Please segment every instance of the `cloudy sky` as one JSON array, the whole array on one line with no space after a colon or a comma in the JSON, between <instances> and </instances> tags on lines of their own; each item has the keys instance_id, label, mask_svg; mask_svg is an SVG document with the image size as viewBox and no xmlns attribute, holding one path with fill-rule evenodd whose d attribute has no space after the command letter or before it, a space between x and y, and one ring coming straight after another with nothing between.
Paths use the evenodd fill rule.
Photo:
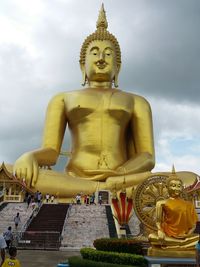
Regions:
<instances>
[{"instance_id":1,"label":"cloudy sky","mask_svg":"<svg viewBox=\"0 0 200 267\"><path fill-rule=\"evenodd\" d=\"M116 36L120 44L122 52L122 68L119 79L120 89L133 92L143 96L149 101L152 107L156 155L156 164L155 171L169 171L173 162L177 170L189 170L200 174L200 41L199 35L200 21L200 0L125 0L104 0L105 7L109 26L108 30ZM58 92L79 89L81 85L81 75L79 67L79 53L81 45L86 36L94 31L98 14L102 1L94 0L0 0L0 162L13 163L22 153L36 148L40 146L46 107L50 98ZM64 149L70 149L68 144ZM67 133L66 140L70 138Z\"/></svg>"}]
</instances>

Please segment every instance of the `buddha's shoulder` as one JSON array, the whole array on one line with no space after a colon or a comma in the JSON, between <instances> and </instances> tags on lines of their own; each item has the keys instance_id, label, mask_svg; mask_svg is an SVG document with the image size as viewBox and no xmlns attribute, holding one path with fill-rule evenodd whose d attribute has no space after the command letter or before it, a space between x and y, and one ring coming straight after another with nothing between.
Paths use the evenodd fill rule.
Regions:
<instances>
[{"instance_id":1,"label":"buddha's shoulder","mask_svg":"<svg viewBox=\"0 0 200 267\"><path fill-rule=\"evenodd\" d=\"M75 95L77 95L82 93L82 92L81 88L80 90L66 91L60 92L54 95L51 99L51 101L62 99L66 99L64 98L72 96Z\"/></svg>"},{"instance_id":2,"label":"buddha's shoulder","mask_svg":"<svg viewBox=\"0 0 200 267\"><path fill-rule=\"evenodd\" d=\"M130 98L132 98L135 104L145 105L150 106L150 105L147 99L140 95L135 94L131 92L127 92L119 90L124 94L125 94Z\"/></svg>"},{"instance_id":3,"label":"buddha's shoulder","mask_svg":"<svg viewBox=\"0 0 200 267\"><path fill-rule=\"evenodd\" d=\"M64 100L71 97L75 97L83 95L87 95L91 93L91 91L86 90L82 89L78 89L76 90L61 92L57 94L52 97L52 101L63 100L64 98ZM149 102L142 96L135 94L131 92L124 91L120 89L114 89L116 90L115 93L120 96L130 99L132 99L135 104L142 105L149 105ZM94 91L93 92L94 94Z\"/></svg>"}]
</instances>

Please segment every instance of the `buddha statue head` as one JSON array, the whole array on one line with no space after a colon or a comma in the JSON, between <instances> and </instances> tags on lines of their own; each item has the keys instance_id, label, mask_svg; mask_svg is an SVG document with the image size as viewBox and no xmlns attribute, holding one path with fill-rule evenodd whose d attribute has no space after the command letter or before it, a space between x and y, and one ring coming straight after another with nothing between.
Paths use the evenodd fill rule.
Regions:
<instances>
[{"instance_id":1,"label":"buddha statue head","mask_svg":"<svg viewBox=\"0 0 200 267\"><path fill-rule=\"evenodd\" d=\"M115 36L110 33L107 29L108 25L104 8L103 3L102 5L97 22L96 27L96 31L87 37L83 43L80 54L80 65L82 72L83 77L83 81L82 85L84 86L86 83L90 83L91 81L100 82L109 82L118 88L118 75L120 70L121 62L121 53L120 49L119 44Z\"/></svg>"},{"instance_id":2,"label":"buddha statue head","mask_svg":"<svg viewBox=\"0 0 200 267\"><path fill-rule=\"evenodd\" d=\"M184 188L183 186L183 182L177 175L175 171L174 165L173 165L171 174L170 174L168 179L167 180L167 186L168 192L170 197L175 197L173 198L179 197L182 193Z\"/></svg>"}]
</instances>

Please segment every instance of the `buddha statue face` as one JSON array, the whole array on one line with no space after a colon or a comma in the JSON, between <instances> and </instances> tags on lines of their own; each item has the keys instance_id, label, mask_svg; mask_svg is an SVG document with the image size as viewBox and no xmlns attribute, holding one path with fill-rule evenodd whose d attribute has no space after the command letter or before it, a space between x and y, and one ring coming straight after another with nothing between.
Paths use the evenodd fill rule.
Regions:
<instances>
[{"instance_id":1,"label":"buddha statue face","mask_svg":"<svg viewBox=\"0 0 200 267\"><path fill-rule=\"evenodd\" d=\"M88 82L111 82L114 80L115 76L117 76L119 71L117 67L117 64L115 48L114 44L111 41L107 40L99 41L101 40L93 40L89 45L86 52L85 64L86 65L82 66L82 71L84 71Z\"/></svg>"},{"instance_id":2,"label":"buddha statue face","mask_svg":"<svg viewBox=\"0 0 200 267\"><path fill-rule=\"evenodd\" d=\"M170 197L171 197L175 198L180 196L180 195L183 190L183 185L181 180L171 180L168 185L168 190Z\"/></svg>"},{"instance_id":3,"label":"buddha statue face","mask_svg":"<svg viewBox=\"0 0 200 267\"><path fill-rule=\"evenodd\" d=\"M95 87L112 87L112 82L114 82L114 86L118 88L118 74L120 69L121 63L121 54L119 44L115 36L108 32L107 29L108 25L104 8L103 4L102 4L98 19L96 25L96 31L91 34L85 39L81 48L80 55L80 66L82 71L83 79L83 86L88 82L91 87L96 83Z\"/></svg>"}]
</instances>

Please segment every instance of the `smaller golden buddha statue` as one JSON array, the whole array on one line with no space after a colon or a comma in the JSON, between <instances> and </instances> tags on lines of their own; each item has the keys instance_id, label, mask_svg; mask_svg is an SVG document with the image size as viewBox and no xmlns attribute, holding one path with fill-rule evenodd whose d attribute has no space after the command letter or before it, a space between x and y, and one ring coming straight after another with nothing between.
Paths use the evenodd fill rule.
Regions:
<instances>
[{"instance_id":1,"label":"smaller golden buddha statue","mask_svg":"<svg viewBox=\"0 0 200 267\"><path fill-rule=\"evenodd\" d=\"M176 175L174 167L173 168L172 173L169 177L167 183L167 188L169 196L167 199L161 200L156 203L156 219L157 233L153 233L149 235L149 240L152 246L149 250L147 254L157 256L157 255L170 256L182 256L186 255L189 256L194 254L195 245L199 238L199 236L193 233L196 227L196 222L198 221L198 217L193 204L191 201L186 200L182 197L183 191L183 181Z\"/></svg>"}]
</instances>

